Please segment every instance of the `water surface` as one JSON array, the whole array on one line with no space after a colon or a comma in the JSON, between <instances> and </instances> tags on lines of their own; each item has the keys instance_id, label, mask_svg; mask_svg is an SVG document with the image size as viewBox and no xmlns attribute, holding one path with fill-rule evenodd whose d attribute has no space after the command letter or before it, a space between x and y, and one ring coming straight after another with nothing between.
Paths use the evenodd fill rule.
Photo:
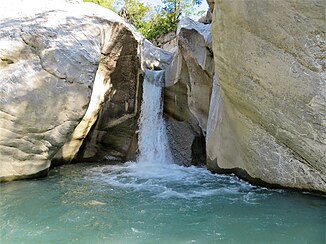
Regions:
<instances>
[{"instance_id":1,"label":"water surface","mask_svg":"<svg viewBox=\"0 0 326 244\"><path fill-rule=\"evenodd\" d=\"M0 229L1 243L148 243L294 243L325 243L325 198L294 192L266 189L252 186L232 176L211 175L205 168L187 168L175 165L166 165L160 168L150 164L127 163L113 166L88 164L68 165L52 170L48 178L40 180L12 182L0 185L1 200L0 205Z\"/></svg>"}]
</instances>

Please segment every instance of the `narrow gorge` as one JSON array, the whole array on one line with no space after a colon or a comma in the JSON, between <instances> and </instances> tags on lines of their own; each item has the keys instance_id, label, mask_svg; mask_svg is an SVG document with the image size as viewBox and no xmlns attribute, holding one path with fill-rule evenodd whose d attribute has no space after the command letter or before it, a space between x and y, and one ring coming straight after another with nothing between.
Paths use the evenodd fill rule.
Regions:
<instances>
[{"instance_id":1,"label":"narrow gorge","mask_svg":"<svg viewBox=\"0 0 326 244\"><path fill-rule=\"evenodd\" d=\"M326 1L248 0L207 0L208 9L206 15L197 21L187 17L181 19L175 31L150 42L128 21L112 11L96 4L77 0L38 1L34 0L13 0L13 4L5 3L0 13L0 211L0 243L7 243L91 243L293 243L323 243L325 239L326 150L325 15Z\"/></svg>"}]
</instances>

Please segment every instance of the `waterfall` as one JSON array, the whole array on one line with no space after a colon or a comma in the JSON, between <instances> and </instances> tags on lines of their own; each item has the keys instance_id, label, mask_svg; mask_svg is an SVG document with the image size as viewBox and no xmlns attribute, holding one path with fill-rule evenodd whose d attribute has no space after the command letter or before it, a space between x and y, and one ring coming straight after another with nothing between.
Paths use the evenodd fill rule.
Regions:
<instances>
[{"instance_id":1,"label":"waterfall","mask_svg":"<svg viewBox=\"0 0 326 244\"><path fill-rule=\"evenodd\" d=\"M137 161L142 164L161 165L165 165L172 162L172 158L167 139L165 123L163 119L162 85L164 82L164 71L149 71L145 71L145 77L143 85L143 101L141 107L141 114L138 122L139 126L139 137L138 141L139 147L139 153Z\"/></svg>"}]
</instances>

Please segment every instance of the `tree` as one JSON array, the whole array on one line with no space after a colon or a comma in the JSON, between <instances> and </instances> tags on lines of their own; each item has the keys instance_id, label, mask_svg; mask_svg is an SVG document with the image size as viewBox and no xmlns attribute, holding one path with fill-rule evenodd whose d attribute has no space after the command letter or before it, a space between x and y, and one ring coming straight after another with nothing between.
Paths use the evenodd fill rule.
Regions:
<instances>
[{"instance_id":1,"label":"tree","mask_svg":"<svg viewBox=\"0 0 326 244\"><path fill-rule=\"evenodd\" d=\"M168 18L170 19L171 23L176 24L179 22L181 16L186 16L193 13L194 10L194 6L201 4L202 0L162 0L163 6L163 11Z\"/></svg>"},{"instance_id":2,"label":"tree","mask_svg":"<svg viewBox=\"0 0 326 244\"><path fill-rule=\"evenodd\" d=\"M176 24L170 24L172 23L171 21L166 15L159 12L155 12L157 13L152 14L150 19L145 26L146 27L141 30L141 32L147 39L152 40L162 35L176 30Z\"/></svg>"}]
</instances>

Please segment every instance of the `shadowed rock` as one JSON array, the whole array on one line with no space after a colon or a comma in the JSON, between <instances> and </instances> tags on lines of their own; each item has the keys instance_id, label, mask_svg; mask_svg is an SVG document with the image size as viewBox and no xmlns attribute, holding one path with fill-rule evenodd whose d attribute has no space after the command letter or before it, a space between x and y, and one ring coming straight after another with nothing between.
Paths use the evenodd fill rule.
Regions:
<instances>
[{"instance_id":1,"label":"shadowed rock","mask_svg":"<svg viewBox=\"0 0 326 244\"><path fill-rule=\"evenodd\" d=\"M189 17L180 21L177 32L178 48L171 64L166 70L165 108L165 113L170 117L167 121L168 129L168 135L175 161L185 165L198 164L205 164L205 140L203 136L206 132L212 81L214 73L214 63L211 48L211 42L210 25L206 25L193 21Z\"/></svg>"}]
</instances>

